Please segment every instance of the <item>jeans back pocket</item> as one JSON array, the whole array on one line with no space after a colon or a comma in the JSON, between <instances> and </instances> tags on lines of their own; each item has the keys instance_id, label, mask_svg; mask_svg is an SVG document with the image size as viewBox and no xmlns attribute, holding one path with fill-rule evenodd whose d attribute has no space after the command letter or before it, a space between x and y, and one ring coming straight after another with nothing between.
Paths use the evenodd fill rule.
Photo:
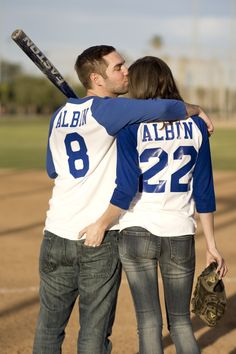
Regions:
<instances>
[{"instance_id":1,"label":"jeans back pocket","mask_svg":"<svg viewBox=\"0 0 236 354\"><path fill-rule=\"evenodd\" d=\"M80 261L81 273L80 272L81 277L100 278L109 277L112 271L112 263L118 262L118 254L113 252L112 247L112 243L108 242L107 243L103 243L99 246L95 248L81 244L81 257Z\"/></svg>"},{"instance_id":2,"label":"jeans back pocket","mask_svg":"<svg viewBox=\"0 0 236 354\"><path fill-rule=\"evenodd\" d=\"M183 236L179 236L170 238L170 244L171 260L175 262L177 264L181 264L186 263L195 259L194 239L194 235L187 235Z\"/></svg>"},{"instance_id":3,"label":"jeans back pocket","mask_svg":"<svg viewBox=\"0 0 236 354\"><path fill-rule=\"evenodd\" d=\"M141 230L136 230L137 228L127 228L122 231L119 237L119 241L118 243L120 256L122 257L126 256L132 258L146 258L148 254L150 239L150 233L148 232L144 229L139 228Z\"/></svg>"},{"instance_id":4,"label":"jeans back pocket","mask_svg":"<svg viewBox=\"0 0 236 354\"><path fill-rule=\"evenodd\" d=\"M51 252L54 240L56 236L49 232L45 231L43 240L42 241L40 250L39 263L39 269L40 273L48 273L53 271L54 269L55 271L55 263L54 265L51 259Z\"/></svg>"}]
</instances>

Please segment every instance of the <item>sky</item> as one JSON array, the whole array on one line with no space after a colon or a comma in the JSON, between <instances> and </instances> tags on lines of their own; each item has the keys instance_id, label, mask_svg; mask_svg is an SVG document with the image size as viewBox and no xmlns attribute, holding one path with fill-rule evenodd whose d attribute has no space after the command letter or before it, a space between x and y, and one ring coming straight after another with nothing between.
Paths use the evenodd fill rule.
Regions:
<instances>
[{"instance_id":1,"label":"sky","mask_svg":"<svg viewBox=\"0 0 236 354\"><path fill-rule=\"evenodd\" d=\"M0 58L19 64L29 73L40 74L39 70L34 65L10 38L12 32L19 28L23 30L47 56L63 76L75 78L74 65L77 55L90 46L100 44L111 44L131 62L139 57L146 55L167 55L175 57L186 57L215 58L227 62L236 58L236 0L172 0L167 1L161 0L121 0L117 1L107 0L9 0L0 0ZM155 35L162 36L162 48L158 51L151 46L150 41Z\"/></svg>"}]
</instances>

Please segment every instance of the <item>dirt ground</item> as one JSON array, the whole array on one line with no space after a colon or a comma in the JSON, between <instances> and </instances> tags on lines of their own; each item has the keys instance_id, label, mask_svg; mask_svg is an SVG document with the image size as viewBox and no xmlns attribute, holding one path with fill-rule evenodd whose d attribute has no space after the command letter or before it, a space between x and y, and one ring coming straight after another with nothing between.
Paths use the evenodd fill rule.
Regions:
<instances>
[{"instance_id":1,"label":"dirt ground","mask_svg":"<svg viewBox=\"0 0 236 354\"><path fill-rule=\"evenodd\" d=\"M31 354L35 323L39 307L38 302L38 256L45 216L52 185L44 172L28 171L0 171L0 238L1 242L0 259L0 354ZM225 316L215 329L210 329L193 316L193 324L195 333L204 354L236 354L236 255L235 251L236 221L236 172L216 172L215 177L218 210L215 219L217 243L228 264L229 272L225 279L225 283L228 300L228 308ZM137 346L136 324L132 301L126 279L124 274L119 294L117 314L112 337L113 345L113 354L137 354ZM75 354L78 325L77 307L75 307L67 329L67 335L64 345L64 354ZM196 240L197 263L196 274L197 276L205 265L205 245L200 226ZM164 345L166 354L171 354L175 352L166 328L166 321L164 316Z\"/></svg>"}]
</instances>

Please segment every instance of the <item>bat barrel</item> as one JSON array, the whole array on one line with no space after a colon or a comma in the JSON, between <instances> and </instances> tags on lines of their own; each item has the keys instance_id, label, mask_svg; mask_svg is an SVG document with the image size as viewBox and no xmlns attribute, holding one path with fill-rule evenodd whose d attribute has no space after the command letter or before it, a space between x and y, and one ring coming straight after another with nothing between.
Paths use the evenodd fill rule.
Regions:
<instances>
[{"instance_id":1,"label":"bat barrel","mask_svg":"<svg viewBox=\"0 0 236 354\"><path fill-rule=\"evenodd\" d=\"M35 64L63 94L70 98L77 98L77 96L59 72L55 67L48 59L45 55L35 44L25 33L22 29L17 29L12 33L11 37L16 43L26 54Z\"/></svg>"},{"instance_id":2,"label":"bat barrel","mask_svg":"<svg viewBox=\"0 0 236 354\"><path fill-rule=\"evenodd\" d=\"M16 30L12 33L11 38L14 40L18 38L20 38L18 37L22 34L24 34L24 32L22 30L18 29Z\"/></svg>"}]
</instances>

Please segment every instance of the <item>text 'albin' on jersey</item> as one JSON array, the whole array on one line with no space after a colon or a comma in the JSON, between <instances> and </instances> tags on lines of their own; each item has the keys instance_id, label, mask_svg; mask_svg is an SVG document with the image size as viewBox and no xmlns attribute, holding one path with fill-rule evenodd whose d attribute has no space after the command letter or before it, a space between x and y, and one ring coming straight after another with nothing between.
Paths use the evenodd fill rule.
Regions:
<instances>
[{"instance_id":1,"label":"text 'albin' on jersey","mask_svg":"<svg viewBox=\"0 0 236 354\"><path fill-rule=\"evenodd\" d=\"M56 128L63 127L76 127L84 125L87 123L87 113L89 109L90 108L87 108L81 111L73 111L72 114L68 114L67 110L62 111L56 121Z\"/></svg>"},{"instance_id":2,"label":"text 'albin' on jersey","mask_svg":"<svg viewBox=\"0 0 236 354\"><path fill-rule=\"evenodd\" d=\"M176 139L192 139L193 135L192 122L183 122L177 121L179 122L174 122L163 126L161 123L154 123L144 124L142 131L142 140L143 142L152 141L171 140Z\"/></svg>"}]
</instances>

